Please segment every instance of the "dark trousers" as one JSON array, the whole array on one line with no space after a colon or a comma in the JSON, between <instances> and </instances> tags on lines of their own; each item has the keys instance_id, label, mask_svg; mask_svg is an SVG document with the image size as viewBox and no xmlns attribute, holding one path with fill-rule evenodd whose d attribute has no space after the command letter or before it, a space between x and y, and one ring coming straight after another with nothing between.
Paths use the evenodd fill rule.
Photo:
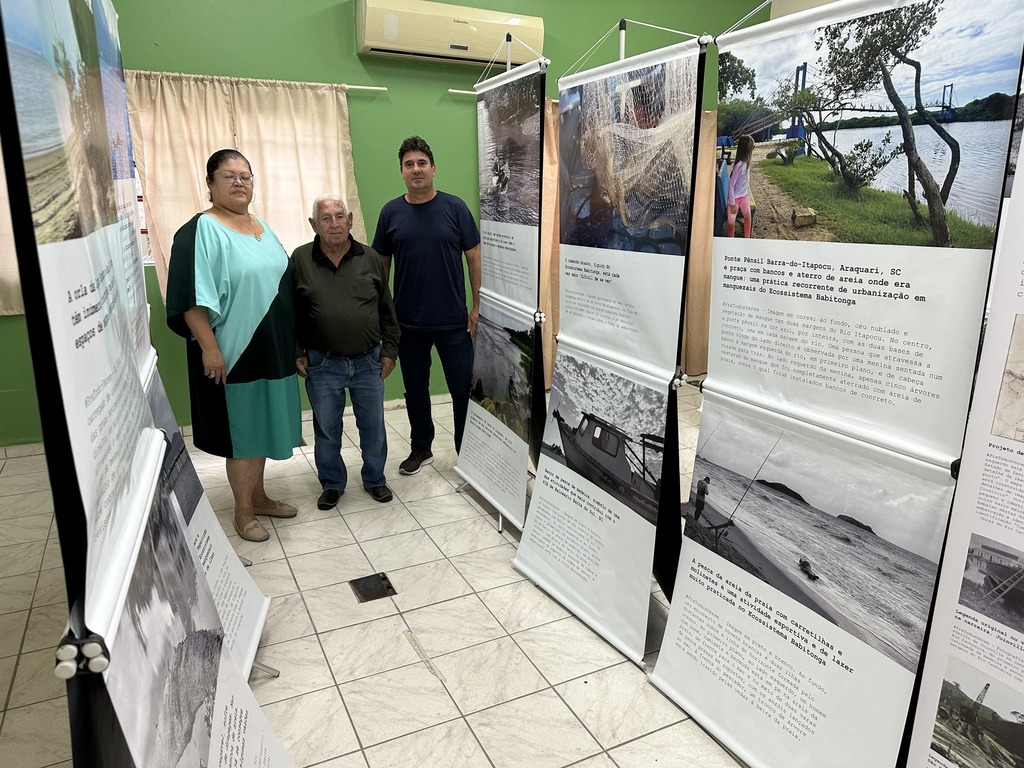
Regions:
<instances>
[{"instance_id":1,"label":"dark trousers","mask_svg":"<svg viewBox=\"0 0 1024 768\"><path fill-rule=\"evenodd\" d=\"M411 430L411 450L431 450L434 433L434 425L432 420L429 385L431 362L431 347L435 347L443 369L447 386L452 399L454 416L456 450L460 450L467 414L473 364L473 347L471 335L464 329L425 331L402 327L399 345L399 357L405 390L405 398Z\"/></svg>"}]
</instances>

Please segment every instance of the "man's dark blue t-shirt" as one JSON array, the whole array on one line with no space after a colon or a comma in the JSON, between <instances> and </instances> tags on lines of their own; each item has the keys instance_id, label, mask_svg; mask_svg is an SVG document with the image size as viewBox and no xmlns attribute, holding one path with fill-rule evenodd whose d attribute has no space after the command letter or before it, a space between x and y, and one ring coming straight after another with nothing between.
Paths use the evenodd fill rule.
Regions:
<instances>
[{"instance_id":1,"label":"man's dark blue t-shirt","mask_svg":"<svg viewBox=\"0 0 1024 768\"><path fill-rule=\"evenodd\" d=\"M437 190L435 197L426 203L411 204L402 196L388 202L380 212L372 248L382 254L391 256L395 267L394 288L394 301L400 326L423 330L448 330L466 327L468 319L462 254L480 243L480 233L464 200Z\"/></svg>"}]
</instances>

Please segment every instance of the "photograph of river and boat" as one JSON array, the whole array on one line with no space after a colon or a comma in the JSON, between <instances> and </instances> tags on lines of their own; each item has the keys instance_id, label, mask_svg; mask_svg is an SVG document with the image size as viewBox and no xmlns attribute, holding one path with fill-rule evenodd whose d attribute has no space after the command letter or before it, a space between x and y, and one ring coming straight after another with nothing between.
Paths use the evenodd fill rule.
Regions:
<instances>
[{"instance_id":1,"label":"photograph of river and boat","mask_svg":"<svg viewBox=\"0 0 1024 768\"><path fill-rule=\"evenodd\" d=\"M1024 768L1024 714L1022 704L1024 693L958 658L950 656L947 661L931 738L931 750L950 764L963 768Z\"/></svg>"},{"instance_id":2,"label":"photograph of river and boat","mask_svg":"<svg viewBox=\"0 0 1024 768\"><path fill-rule=\"evenodd\" d=\"M687 253L694 151L694 125L697 96L697 56L693 55L592 81L562 91L559 98L560 212L560 237L562 243L627 251L679 254Z\"/></svg>"},{"instance_id":3,"label":"photograph of river and boat","mask_svg":"<svg viewBox=\"0 0 1024 768\"><path fill-rule=\"evenodd\" d=\"M478 95L478 145L480 204L480 216L482 220L539 227L541 175L541 132L544 76L539 72L490 89Z\"/></svg>"},{"instance_id":4,"label":"photograph of river and boat","mask_svg":"<svg viewBox=\"0 0 1024 768\"><path fill-rule=\"evenodd\" d=\"M657 523L667 419L667 391L660 392L558 349L541 452L604 490L649 522Z\"/></svg>"},{"instance_id":5,"label":"photograph of river and boat","mask_svg":"<svg viewBox=\"0 0 1024 768\"><path fill-rule=\"evenodd\" d=\"M1015 316L1007 351L991 431L992 436L1005 438L1024 443L1024 315L1019 314Z\"/></svg>"},{"instance_id":6,"label":"photograph of river and boat","mask_svg":"<svg viewBox=\"0 0 1024 768\"><path fill-rule=\"evenodd\" d=\"M122 614L111 649L113 660L107 679L107 686L136 764L156 768L205 765L210 751L212 724L220 664L225 660L224 633L212 596L190 552L185 530L177 521L171 489L161 483L151 511Z\"/></svg>"},{"instance_id":7,"label":"photograph of river and boat","mask_svg":"<svg viewBox=\"0 0 1024 768\"><path fill-rule=\"evenodd\" d=\"M486 301L479 317L476 339L470 398L495 417L524 441L529 442L532 401L533 327L532 319L515 319L511 314L502 311Z\"/></svg>"},{"instance_id":8,"label":"photograph of river and boat","mask_svg":"<svg viewBox=\"0 0 1024 768\"><path fill-rule=\"evenodd\" d=\"M916 672L935 581L939 555L954 484L933 481L878 461L830 440L784 428L705 400L693 474L694 482L686 512L684 535L797 601L912 672ZM710 477L701 515L695 521L696 482Z\"/></svg>"},{"instance_id":9,"label":"photograph of river and boat","mask_svg":"<svg viewBox=\"0 0 1024 768\"><path fill-rule=\"evenodd\" d=\"M958 603L1024 636L1024 553L1004 543L976 534L972 534L968 550Z\"/></svg>"},{"instance_id":10,"label":"photograph of river and boat","mask_svg":"<svg viewBox=\"0 0 1024 768\"><path fill-rule=\"evenodd\" d=\"M753 134L756 142L750 188L757 206L752 237L763 238L988 249L993 246L1015 104L1024 30L1024 5L997 0L928 0L764 42L730 46L724 38L720 57L718 131L720 138Z\"/></svg>"},{"instance_id":11,"label":"photograph of river and boat","mask_svg":"<svg viewBox=\"0 0 1024 768\"><path fill-rule=\"evenodd\" d=\"M117 220L97 37L91 5L84 0L53 0L37 3L20 3L3 1L4 27L24 163L37 243L44 244L83 237Z\"/></svg>"}]
</instances>

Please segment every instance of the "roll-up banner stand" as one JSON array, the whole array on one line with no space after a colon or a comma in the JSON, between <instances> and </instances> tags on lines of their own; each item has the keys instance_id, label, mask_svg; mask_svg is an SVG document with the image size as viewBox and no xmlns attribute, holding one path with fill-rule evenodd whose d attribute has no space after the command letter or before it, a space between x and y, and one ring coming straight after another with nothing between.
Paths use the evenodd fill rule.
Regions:
<instances>
[{"instance_id":1,"label":"roll-up banner stand","mask_svg":"<svg viewBox=\"0 0 1024 768\"><path fill-rule=\"evenodd\" d=\"M658 570L655 563L656 531L664 525L679 537L677 425L672 421L679 360L682 301L690 232L698 99L701 92L703 56L700 46L692 41L560 79L560 328L553 380L535 483L523 536L513 564L636 663L643 659L652 570L673 576L679 546L665 548L672 566Z\"/></svg>"},{"instance_id":2,"label":"roll-up banner stand","mask_svg":"<svg viewBox=\"0 0 1024 768\"><path fill-rule=\"evenodd\" d=\"M1024 186L1014 183L1024 116L1018 85L1004 197L982 351L929 637L917 704L908 766L989 766L1016 765L1024 762L1021 703L1024 698L1024 671L1021 666L1024 641L1024 374ZM1021 9L1013 9L1008 20L1019 28Z\"/></svg>"},{"instance_id":3,"label":"roll-up banner stand","mask_svg":"<svg viewBox=\"0 0 1024 768\"><path fill-rule=\"evenodd\" d=\"M104 0L49 4L29 4L0 1L4 47L0 71L0 111L17 119L0 121L0 134L35 377L69 603L69 628L56 653L56 672L67 680L72 751L76 764L101 766L293 764L271 731L225 642L223 629L202 570L196 568L178 508L169 502L162 476L167 443L150 410L145 390L155 376L155 353L148 338L148 316L138 237L124 82L113 6Z\"/></svg>"},{"instance_id":4,"label":"roll-up banner stand","mask_svg":"<svg viewBox=\"0 0 1024 768\"><path fill-rule=\"evenodd\" d=\"M947 1L916 3L836 3L719 38L719 61L751 73L750 89L732 90L719 107L721 227L714 240L708 377L676 587L661 653L651 680L750 766L891 766L907 760L909 714L924 647L964 433L981 331L1011 124L993 94L1016 93L1024 32L1021 13L996 2ZM755 104L775 104L762 117L724 124L748 95ZM750 160L745 159L744 134L753 138ZM951 107L950 80L960 96ZM914 118L919 103L930 116Z\"/></svg>"},{"instance_id":5,"label":"roll-up banner stand","mask_svg":"<svg viewBox=\"0 0 1024 768\"><path fill-rule=\"evenodd\" d=\"M477 104L482 268L479 315L469 409L464 438L455 470L516 527L523 529L531 452L536 460L537 442L531 446L531 434L536 434L535 415L544 403L543 356L540 352L539 284L542 153L546 59L539 59L477 84Z\"/></svg>"}]
</instances>

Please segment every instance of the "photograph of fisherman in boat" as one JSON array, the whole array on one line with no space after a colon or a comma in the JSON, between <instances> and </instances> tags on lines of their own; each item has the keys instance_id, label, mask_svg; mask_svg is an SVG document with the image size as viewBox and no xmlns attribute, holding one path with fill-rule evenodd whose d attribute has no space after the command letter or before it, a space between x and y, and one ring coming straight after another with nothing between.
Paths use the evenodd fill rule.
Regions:
<instances>
[{"instance_id":1,"label":"photograph of fisherman in boat","mask_svg":"<svg viewBox=\"0 0 1024 768\"><path fill-rule=\"evenodd\" d=\"M480 93L477 100L480 215L482 220L539 227L540 213L541 163L541 138L544 73L537 73L519 78Z\"/></svg>"},{"instance_id":2,"label":"photograph of fisherman in boat","mask_svg":"<svg viewBox=\"0 0 1024 768\"><path fill-rule=\"evenodd\" d=\"M956 657L949 656L943 679L931 740L931 750L949 764L962 768L1022 768L1024 764L1024 715L1021 703L1024 693Z\"/></svg>"},{"instance_id":3,"label":"photograph of fisherman in boat","mask_svg":"<svg viewBox=\"0 0 1024 768\"><path fill-rule=\"evenodd\" d=\"M923 1L767 41L730 46L723 39L719 68L719 146L750 136L755 143L748 170L750 201L754 206L752 238L992 249L1004 186L1007 152L1017 98L1024 6L1009 6L1002 0L963 2ZM732 168L718 182L720 196L725 194ZM722 150L736 161L736 147Z\"/></svg>"},{"instance_id":4,"label":"photograph of fisherman in boat","mask_svg":"<svg viewBox=\"0 0 1024 768\"><path fill-rule=\"evenodd\" d=\"M111 649L113 663L107 676L107 686L136 764L162 768L207 765L220 666L227 661L223 629L203 574L193 559L184 528L177 521L170 487L162 485L152 506L145 534L128 590L125 606Z\"/></svg>"},{"instance_id":5,"label":"photograph of fisherman in boat","mask_svg":"<svg viewBox=\"0 0 1024 768\"><path fill-rule=\"evenodd\" d=\"M500 309L485 299L479 316L470 397L525 442L529 442L532 396L532 378L534 325L531 317L518 318Z\"/></svg>"},{"instance_id":6,"label":"photograph of fisherman in boat","mask_svg":"<svg viewBox=\"0 0 1024 768\"><path fill-rule=\"evenodd\" d=\"M4 27L24 163L37 244L43 244L81 238L117 220L98 43L92 7L86 0L51 0L39 3L3 3Z\"/></svg>"},{"instance_id":7,"label":"photograph of fisherman in boat","mask_svg":"<svg viewBox=\"0 0 1024 768\"><path fill-rule=\"evenodd\" d=\"M650 523L657 523L665 442L664 434L667 417L667 390L659 392L559 349L554 372L547 419L540 452L600 487Z\"/></svg>"},{"instance_id":8,"label":"photograph of fisherman in boat","mask_svg":"<svg viewBox=\"0 0 1024 768\"><path fill-rule=\"evenodd\" d=\"M563 89L559 97L560 210L561 243L623 251L686 255L688 244L694 152L694 127L697 98L697 55L689 55Z\"/></svg>"},{"instance_id":9,"label":"photograph of fisherman in boat","mask_svg":"<svg viewBox=\"0 0 1024 768\"><path fill-rule=\"evenodd\" d=\"M1024 636L1024 553L1004 543L976 534L971 535L958 603Z\"/></svg>"},{"instance_id":10,"label":"photograph of fisherman in boat","mask_svg":"<svg viewBox=\"0 0 1024 768\"><path fill-rule=\"evenodd\" d=\"M912 672L917 669L952 492L953 482L926 478L853 451L837 442L784 428L705 398L691 493L686 508L684 535L797 601ZM697 516L698 484L704 484L702 512Z\"/></svg>"},{"instance_id":11,"label":"photograph of fisherman in boat","mask_svg":"<svg viewBox=\"0 0 1024 768\"><path fill-rule=\"evenodd\" d=\"M1024 315L1019 314L1014 317L1013 327L1007 351L991 431L992 435L1024 443Z\"/></svg>"}]
</instances>

